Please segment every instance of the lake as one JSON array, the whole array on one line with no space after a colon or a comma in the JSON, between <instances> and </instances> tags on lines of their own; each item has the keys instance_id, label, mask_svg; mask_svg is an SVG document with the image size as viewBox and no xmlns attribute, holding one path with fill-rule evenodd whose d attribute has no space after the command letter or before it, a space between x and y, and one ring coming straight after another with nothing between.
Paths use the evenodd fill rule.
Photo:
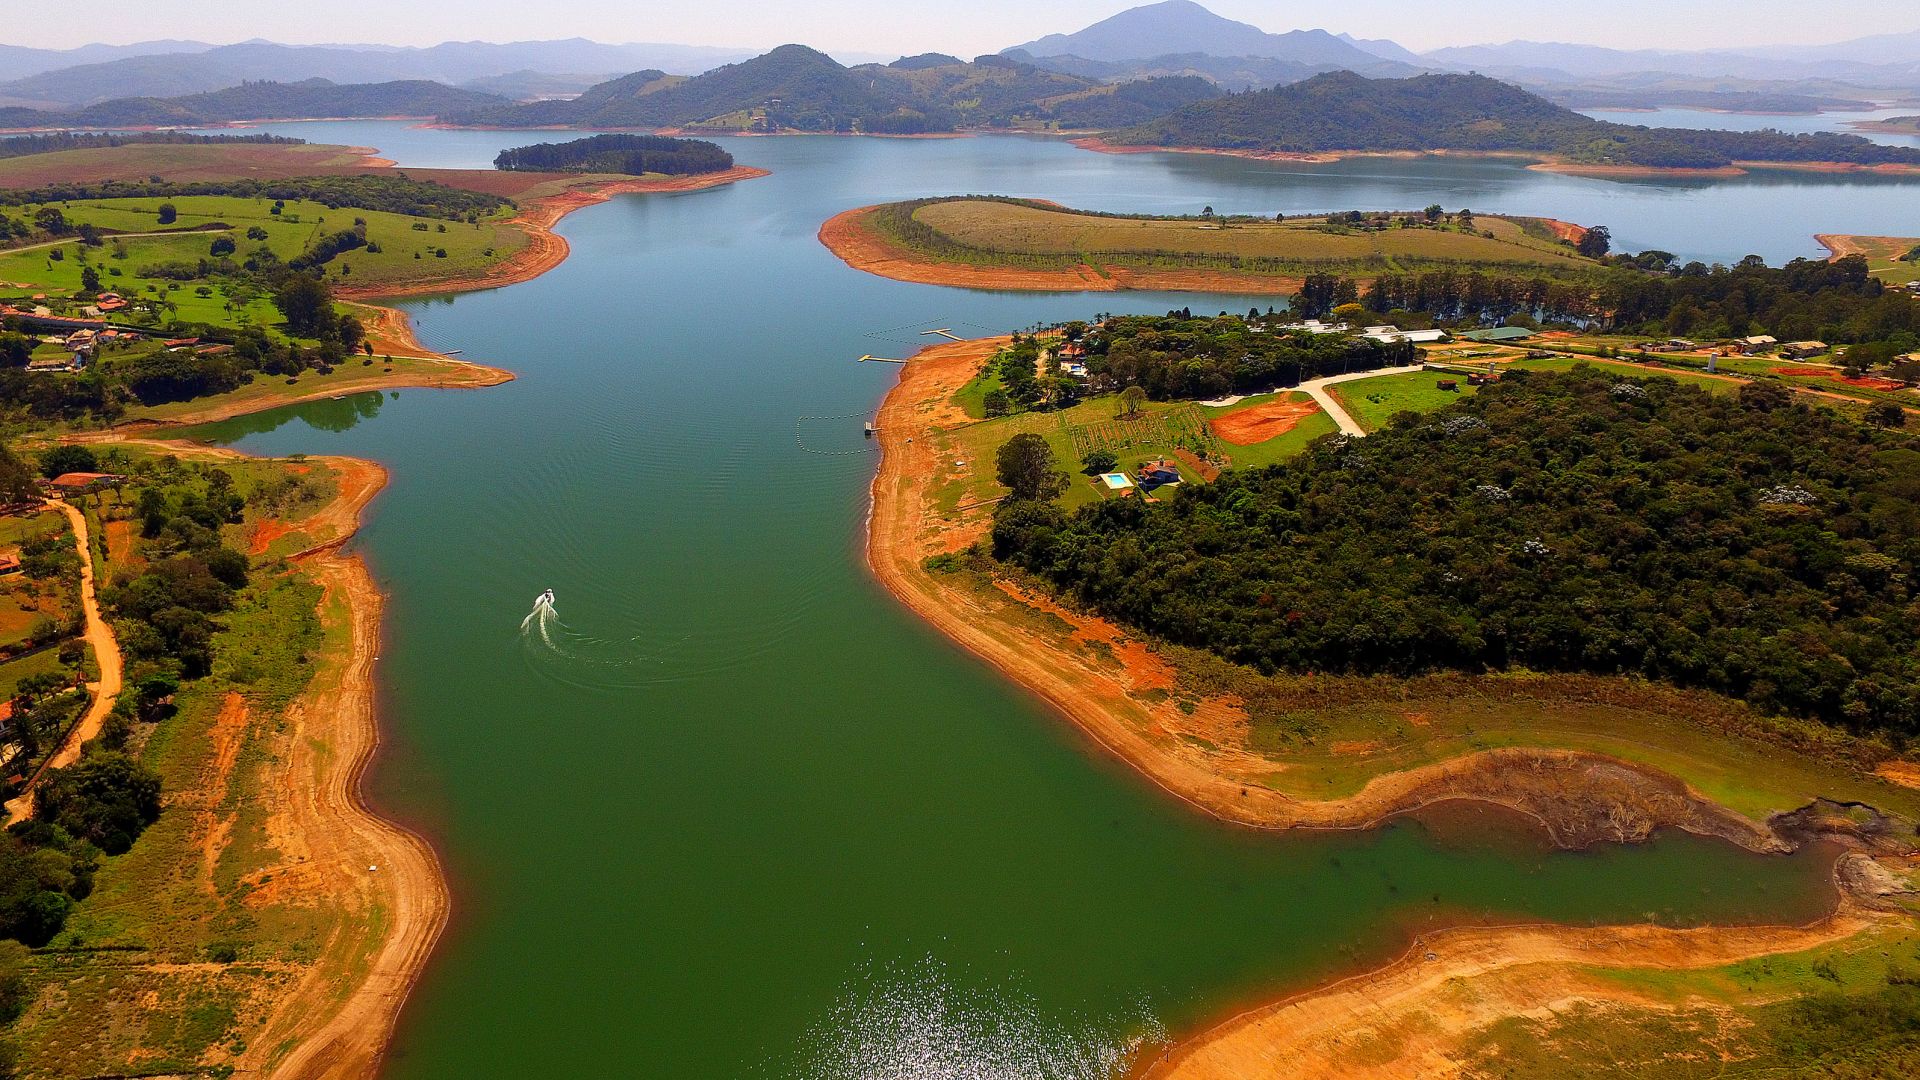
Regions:
<instances>
[{"instance_id":1,"label":"lake","mask_svg":"<svg viewBox=\"0 0 1920 1080\"><path fill-rule=\"evenodd\" d=\"M203 429L248 451L352 453L386 462L394 478L356 544L391 599L379 675L388 743L373 779L375 801L435 840L453 878L455 921L405 1014L386 1073L393 1078L553 1075L713 1077L1104 1077L1133 1047L1178 1033L1236 1003L1389 957L1422 928L1455 921L1804 921L1825 909L1825 856L1766 859L1688 836L1576 854L1408 821L1362 834L1270 835L1218 825L1167 799L895 605L864 571L861 538L874 459L859 430L896 373L854 357L907 354L935 326L972 336L1100 312L1247 307L1246 297L989 294L891 282L846 269L814 239L820 221L848 207L908 196L977 192L1029 195L1105 210L1286 211L1442 205L1611 224L1620 243L1709 260L1815 255L1814 231L1910 232L1915 184L1825 177L1631 184L1538 174L1502 162L1372 161L1309 169L1214 157L1098 155L1043 138L899 140L797 137L725 140L739 159L774 176L701 193L617 198L562 222L574 256L552 274L508 289L408 304L427 344L516 370L518 382L474 393L409 390L294 407ZM498 149L556 135L439 131L371 122L270 125L272 131L376 147L403 164L485 166ZM538 593L556 592L555 617L527 621Z\"/></svg>"}]
</instances>

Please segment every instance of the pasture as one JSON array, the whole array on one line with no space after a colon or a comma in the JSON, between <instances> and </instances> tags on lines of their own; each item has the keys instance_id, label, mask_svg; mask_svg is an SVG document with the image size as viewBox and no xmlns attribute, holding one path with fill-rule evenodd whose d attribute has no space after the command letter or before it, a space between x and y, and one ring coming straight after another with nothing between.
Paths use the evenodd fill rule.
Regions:
<instances>
[{"instance_id":1,"label":"pasture","mask_svg":"<svg viewBox=\"0 0 1920 1080\"><path fill-rule=\"evenodd\" d=\"M1522 219L1477 217L1473 229L1389 227L1375 232L1332 223L1324 218L1299 218L1282 222L1180 218L1102 216L1036 204L980 199L933 201L912 210L912 220L959 247L1010 256L1066 256L1124 263L1130 259L1183 260L1199 265L1252 263L1251 269L1344 269L1399 270L1434 264L1476 264L1582 271L1594 266Z\"/></svg>"}]
</instances>

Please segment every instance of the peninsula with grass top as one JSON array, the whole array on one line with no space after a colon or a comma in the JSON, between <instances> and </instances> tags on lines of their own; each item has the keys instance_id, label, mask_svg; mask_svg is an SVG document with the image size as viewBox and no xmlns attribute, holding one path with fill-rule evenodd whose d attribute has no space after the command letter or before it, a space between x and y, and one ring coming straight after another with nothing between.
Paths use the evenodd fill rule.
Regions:
<instances>
[{"instance_id":1,"label":"peninsula with grass top","mask_svg":"<svg viewBox=\"0 0 1920 1080\"><path fill-rule=\"evenodd\" d=\"M1289 295L1310 275L1340 275L1365 281L1382 274L1449 269L1544 275L1571 281L1594 275L1603 268L1576 247L1586 229L1549 219L1474 214L1471 210L1367 211L1261 217L1214 214L1209 207L1191 216L1120 215L1076 210L1046 201L992 196L958 196L891 203L849 210L829 220L820 231L820 241L850 266L886 277L921 283L1039 291L1194 290Z\"/></svg>"}]
</instances>

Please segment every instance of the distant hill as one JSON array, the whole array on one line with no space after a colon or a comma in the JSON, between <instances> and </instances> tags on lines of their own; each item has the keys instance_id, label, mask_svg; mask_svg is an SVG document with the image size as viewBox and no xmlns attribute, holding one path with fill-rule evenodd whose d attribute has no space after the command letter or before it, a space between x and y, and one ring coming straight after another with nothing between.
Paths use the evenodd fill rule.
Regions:
<instances>
[{"instance_id":1,"label":"distant hill","mask_svg":"<svg viewBox=\"0 0 1920 1080\"><path fill-rule=\"evenodd\" d=\"M430 117L446 112L506 105L508 99L422 80L340 85L321 78L292 83L251 82L227 89L172 98L134 98L114 100L67 112L0 108L0 124L9 127L101 127L190 126L275 118Z\"/></svg>"},{"instance_id":2,"label":"distant hill","mask_svg":"<svg viewBox=\"0 0 1920 1080\"><path fill-rule=\"evenodd\" d=\"M1167 0L1161 3L1130 9L1076 32L1049 35L1013 48L1035 57L1066 55L1098 61L1121 61L1177 53L1197 53L1220 57L1265 57L1321 67L1365 66L1381 59L1321 30L1301 30L1275 35L1251 25L1223 18L1191 0Z\"/></svg>"},{"instance_id":3,"label":"distant hill","mask_svg":"<svg viewBox=\"0 0 1920 1080\"><path fill-rule=\"evenodd\" d=\"M1342 66L1315 65L1266 57L1222 57L1199 53L1178 53L1124 61L1097 61L1075 56L1033 57L1019 50L1011 50L1000 55L1047 69L1108 82L1193 75L1207 80L1226 92L1259 89L1295 82L1333 70L1351 70ZM1391 61L1376 61L1361 73L1376 77L1418 74L1418 69Z\"/></svg>"},{"instance_id":4,"label":"distant hill","mask_svg":"<svg viewBox=\"0 0 1920 1080\"><path fill-rule=\"evenodd\" d=\"M441 119L454 123L506 127L533 126L682 128L706 131L829 131L906 134L1022 124L1058 124L1070 127L1128 125L1218 93L1202 80L1171 79L1115 86L1098 79L1050 71L995 55L966 62L941 54L925 54L886 65L843 66L824 53L799 45L785 45L759 57L690 78L671 77L656 69L637 72L593 87L574 100L541 102L448 112Z\"/></svg>"},{"instance_id":5,"label":"distant hill","mask_svg":"<svg viewBox=\"0 0 1920 1080\"><path fill-rule=\"evenodd\" d=\"M47 71L0 84L0 100L51 107L77 107L125 97L173 97L221 89L249 81L323 78L342 83L370 83L401 80L428 79L452 84L522 71L599 73L657 68L691 74L753 55L749 50L670 45L609 45L578 39L559 41L509 43L451 42L426 48L330 46L290 46L261 42L207 48L199 52L128 56Z\"/></svg>"},{"instance_id":6,"label":"distant hill","mask_svg":"<svg viewBox=\"0 0 1920 1080\"><path fill-rule=\"evenodd\" d=\"M1850 134L1789 135L1771 131L1741 132L1651 128L1610 123L1589 118L1518 87L1476 74L1430 74L1407 79L1371 79L1341 71L1272 90L1248 92L1190 105L1168 115L1109 135L1107 140L1118 145L1196 147L1279 152L1468 150L1472 151L1521 151L1588 164L1714 169L1737 160L1797 162L1920 163L1920 150L1879 145Z\"/></svg>"},{"instance_id":7,"label":"distant hill","mask_svg":"<svg viewBox=\"0 0 1920 1080\"><path fill-rule=\"evenodd\" d=\"M0 82L12 81L67 67L108 62L127 57L171 53L189 54L207 51L217 47L204 42L169 40L158 40L126 45L90 44L70 49L46 49L0 44Z\"/></svg>"},{"instance_id":8,"label":"distant hill","mask_svg":"<svg viewBox=\"0 0 1920 1080\"><path fill-rule=\"evenodd\" d=\"M1589 44L1525 41L1436 49L1421 56L1430 65L1530 81L1557 82L1651 72L1699 77L1727 77L1774 80L1820 78L1844 80L1861 86L1910 89L1920 85L1920 34L1887 35L1834 45L1706 51L1624 50Z\"/></svg>"}]
</instances>

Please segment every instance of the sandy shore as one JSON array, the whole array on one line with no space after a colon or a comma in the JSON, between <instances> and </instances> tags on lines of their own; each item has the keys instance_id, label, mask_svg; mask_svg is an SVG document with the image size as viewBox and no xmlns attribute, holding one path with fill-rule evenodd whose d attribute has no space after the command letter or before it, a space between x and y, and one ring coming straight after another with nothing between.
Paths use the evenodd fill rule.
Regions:
<instances>
[{"instance_id":1,"label":"sandy shore","mask_svg":"<svg viewBox=\"0 0 1920 1080\"><path fill-rule=\"evenodd\" d=\"M1208 147L1115 145L1095 136L1070 140L1076 147L1111 154L1157 153L1208 154L1257 160L1311 164L1328 164L1356 158L1388 158L1449 157L1527 160L1531 170L1597 178L1722 178L1743 176L1752 170L1784 170L1826 173L1868 173L1886 175L1920 175L1920 165L1900 164L1871 165L1842 162L1798 162L1736 161L1721 167L1702 168L1591 164L1563 160L1540 154L1518 151L1475 151L1438 149L1422 151L1333 151L1306 153L1225 149Z\"/></svg>"},{"instance_id":2,"label":"sandy shore","mask_svg":"<svg viewBox=\"0 0 1920 1080\"><path fill-rule=\"evenodd\" d=\"M1408 1080L1460 1075L1459 1046L1478 1031L1509 1017L1545 1018L1582 1002L1669 1011L1672 1003L1637 993L1604 977L1605 970L1700 970L1763 956L1801 951L1845 939L1898 916L1868 908L1842 880L1841 905L1835 913L1805 926L1672 929L1649 925L1578 927L1543 925L1446 929L1419 937L1400 958L1386 966L1253 1008L1183 1041L1157 1057L1136 1064L1133 1075L1151 1080L1245 1080L1250 1077L1284 1076L1304 1080ZM1865 855L1846 855L1839 870Z\"/></svg>"},{"instance_id":3,"label":"sandy shore","mask_svg":"<svg viewBox=\"0 0 1920 1080\"><path fill-rule=\"evenodd\" d=\"M1237 777L1232 756L1211 756L1180 736L1234 723L1235 702L1207 700L1190 716L1144 692L1173 686L1174 673L1142 644L1112 625L1002 584L998 591L1073 628L1065 646L1028 628L1034 621L1007 617L995 597L923 566L927 555L959 550L983 535L985 519L953 520L938 511L931 496L946 471L936 433L968 421L951 398L1007 338L932 346L908 361L876 420L884 458L873 482L867 553L871 570L897 598L947 636L1029 690L1172 797L1229 822L1264 828L1363 828L1438 802L1467 798L1531 815L1560 844L1642 838L1658 825L1718 836L1757 851L1787 851L1798 841L1714 804L1673 779L1594 753L1513 748L1487 751L1375 779L1353 797L1319 802L1292 798L1243 778L1274 765L1265 761ZM1806 948L1852 935L1883 916L1864 911L1844 881L1839 912L1810 926L1669 930L1651 926L1460 928L1429 936L1385 968L1258 1007L1187 1039L1140 1070L1154 1078L1237 1080L1258 1076L1339 1077L1427 1077L1454 1073L1447 1051L1461 1038L1501 1017L1532 1013L1581 997L1623 999L1586 973L1596 967L1702 968L1747 957ZM1372 1045L1399 1043L1392 1059L1361 1064L1351 1054L1355 1032L1391 1029ZM1593 819L1630 806L1640 821L1612 836Z\"/></svg>"},{"instance_id":4,"label":"sandy shore","mask_svg":"<svg viewBox=\"0 0 1920 1080\"><path fill-rule=\"evenodd\" d=\"M320 947L320 958L286 995L240 1061L240 1072L265 1072L276 1080L341 1079L374 1075L401 1011L447 922L451 900L437 856L424 838L379 816L365 801L362 780L380 744L374 709L373 665L377 655L383 599L360 558L339 552L343 537L299 559L327 593L321 605L348 613L351 648L316 675L315 682L288 711L287 776L316 778L314 783L290 783L272 803L270 830L289 862L300 864L303 888L320 892L349 912ZM344 477L338 509L356 511L379 490L380 483L355 483ZM371 463L355 462L352 468L384 479L384 472ZM385 936L369 944L364 928L384 924Z\"/></svg>"},{"instance_id":5,"label":"sandy shore","mask_svg":"<svg viewBox=\"0 0 1920 1080\"><path fill-rule=\"evenodd\" d=\"M1143 270L1114 266L1080 265L1070 269L1051 270L1004 267L982 267L929 261L891 243L864 223L880 206L867 206L839 213L822 225L818 235L821 243L852 268L900 281L991 290L1050 292L1108 292L1128 290L1221 292L1254 295L1291 295L1302 287L1301 278L1200 269L1184 270Z\"/></svg>"}]
</instances>

